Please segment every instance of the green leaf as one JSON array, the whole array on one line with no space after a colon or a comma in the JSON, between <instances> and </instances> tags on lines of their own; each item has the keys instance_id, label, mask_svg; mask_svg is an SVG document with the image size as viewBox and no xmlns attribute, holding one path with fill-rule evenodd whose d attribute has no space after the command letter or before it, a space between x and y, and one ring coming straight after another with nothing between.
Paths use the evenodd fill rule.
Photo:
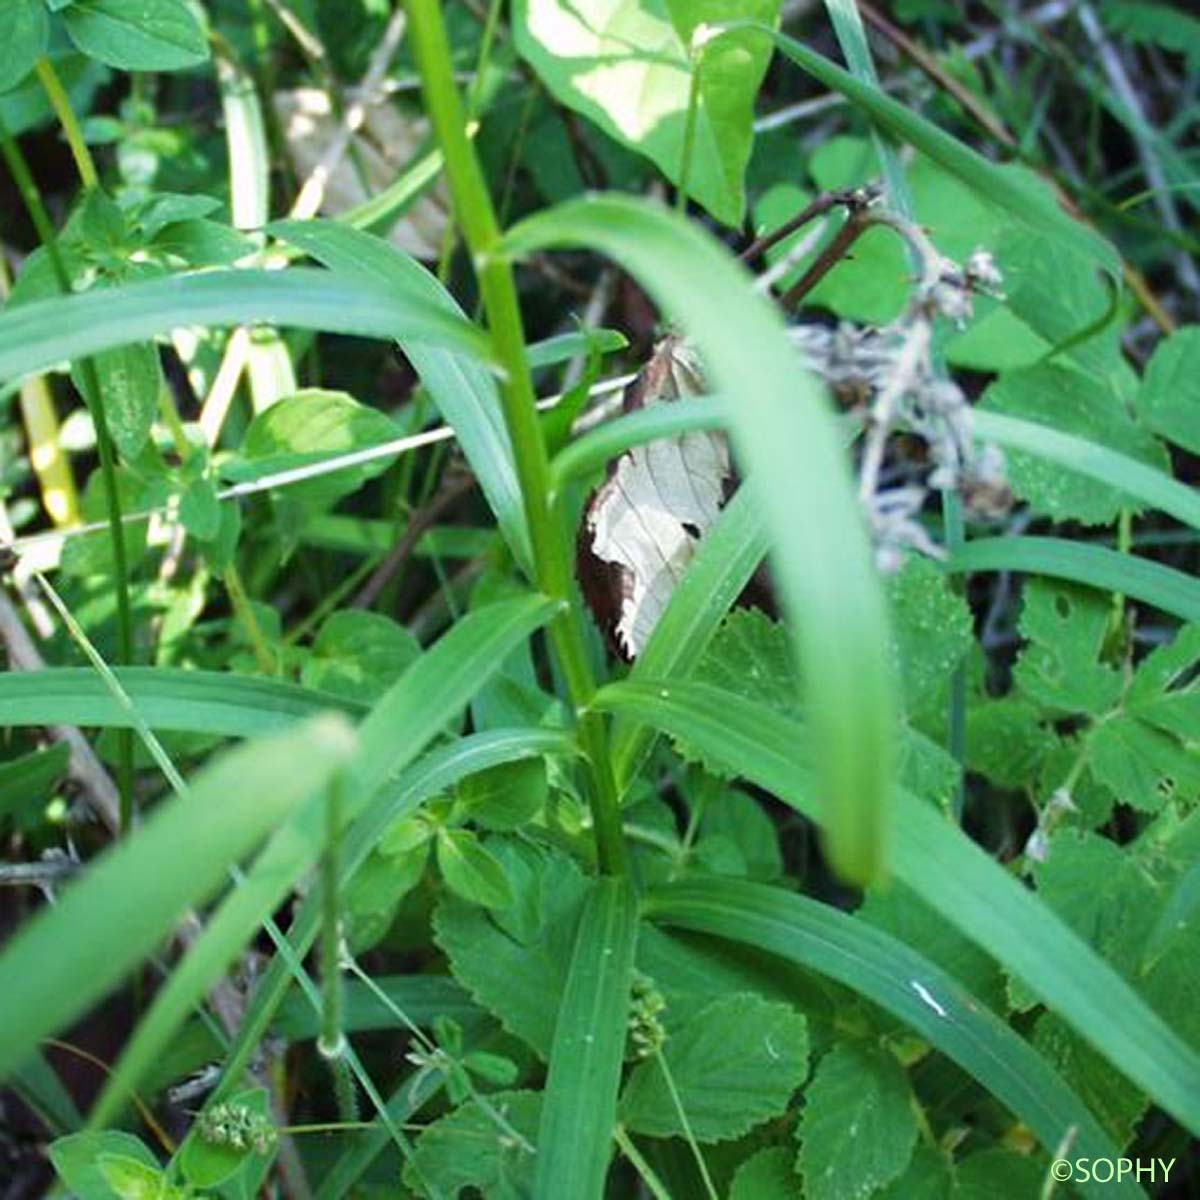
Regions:
<instances>
[{"instance_id":1,"label":"green leaf","mask_svg":"<svg viewBox=\"0 0 1200 1200\"><path fill-rule=\"evenodd\" d=\"M92 290L83 294L39 300L0 311L0 383L47 370L64 360L89 356L108 348L146 340L188 325L224 327L263 320L332 332L390 338L401 328L415 340L453 345L486 356L489 346L481 332L464 321L432 310L415 296L396 290L384 293L326 272L293 268L286 271L214 271Z\"/></svg>"},{"instance_id":2,"label":"green leaf","mask_svg":"<svg viewBox=\"0 0 1200 1200\"><path fill-rule=\"evenodd\" d=\"M357 820L348 829L342 849L340 887L345 888L388 830L398 819L415 811L420 804L452 787L465 776L501 762L545 754L570 755L576 750L573 742L560 731L535 729L509 729L473 734L427 753L421 760L396 775L391 773ZM291 974L282 954L276 956L263 974L228 1058L222 1084L218 1087L217 1100L230 1091L232 1083L250 1061L286 994ZM319 895L309 894L294 921L289 938L295 957L302 959L312 945L321 926L322 912ZM495 658L497 649L487 645L482 662L487 664ZM463 905L467 912L477 914L480 910ZM506 868L514 875L511 863L506 859Z\"/></svg>"},{"instance_id":3,"label":"green leaf","mask_svg":"<svg viewBox=\"0 0 1200 1200\"><path fill-rule=\"evenodd\" d=\"M563 991L580 911L589 885L571 861L557 852L518 846L519 855L530 863L523 880L516 885L518 904L531 910L532 919L516 922L517 913L489 912L447 893L434 913L434 934L437 944L447 953L454 975L481 1005L497 1015L506 1028L548 1059L553 1039L559 998Z\"/></svg>"},{"instance_id":4,"label":"green leaf","mask_svg":"<svg viewBox=\"0 0 1200 1200\"><path fill-rule=\"evenodd\" d=\"M113 441L125 460L134 460L148 442L158 407L159 392L164 383L157 349L151 342L131 344L100 352L93 360L100 383L101 400Z\"/></svg>"},{"instance_id":5,"label":"green leaf","mask_svg":"<svg viewBox=\"0 0 1200 1200\"><path fill-rule=\"evenodd\" d=\"M887 134L913 146L990 203L1004 209L1024 225L1048 241L1055 241L1072 253L1103 268L1115 281L1120 275L1120 262L1113 247L1085 226L1066 215L1047 189L1030 187L1027 173L996 165L917 114L911 107L887 95L875 85L859 79L802 43L781 33L763 29L762 34L771 36L780 50L821 83L845 96Z\"/></svg>"},{"instance_id":6,"label":"green leaf","mask_svg":"<svg viewBox=\"0 0 1200 1200\"><path fill-rule=\"evenodd\" d=\"M305 686L369 703L378 699L420 655L421 649L415 637L404 627L383 614L356 609L343 609L330 615L322 625L313 643L311 656L306 659L301 670L301 679Z\"/></svg>"},{"instance_id":7,"label":"green leaf","mask_svg":"<svg viewBox=\"0 0 1200 1200\"><path fill-rule=\"evenodd\" d=\"M544 761L528 760L494 767L464 780L457 791L455 815L493 831L509 831L517 829L541 812L548 796L548 781Z\"/></svg>"},{"instance_id":8,"label":"green leaf","mask_svg":"<svg viewBox=\"0 0 1200 1200\"><path fill-rule=\"evenodd\" d=\"M411 336L408 323L398 319L391 331L418 373L444 420L452 427L509 544L519 562L526 565L531 561L523 502L517 480L510 438L503 419L497 382L485 366L459 347L443 348ZM455 300L429 271L386 241L330 221L282 222L273 223L271 231L337 272L340 277L360 281L375 290L414 295L430 310L465 322L465 316Z\"/></svg>"},{"instance_id":9,"label":"green leaf","mask_svg":"<svg viewBox=\"0 0 1200 1200\"><path fill-rule=\"evenodd\" d=\"M342 392L306 388L272 405L253 419L243 439L239 457L222 468L225 477L240 481L319 462L343 453L367 449L397 438L400 430L387 416ZM387 458L380 458L314 479L290 484L286 493L288 500L315 508L326 507L354 491L389 467Z\"/></svg>"},{"instance_id":10,"label":"green leaf","mask_svg":"<svg viewBox=\"0 0 1200 1200\"><path fill-rule=\"evenodd\" d=\"M169 71L193 66L209 58L205 34L185 0L73 0L63 15L70 38L81 51L106 65L124 70Z\"/></svg>"},{"instance_id":11,"label":"green leaf","mask_svg":"<svg viewBox=\"0 0 1200 1200\"><path fill-rule=\"evenodd\" d=\"M972 415L976 434L985 441L992 441L1008 450L1022 451L1111 487L1117 484L1123 493L1162 511L1195 528L1200 528L1200 499L1193 489L1172 479L1168 472L1148 466L1125 454L1116 452L1096 442L1075 437L1049 425L1026 421L976 408ZM1161 447L1154 454L1159 458Z\"/></svg>"},{"instance_id":12,"label":"green leaf","mask_svg":"<svg viewBox=\"0 0 1200 1200\"><path fill-rule=\"evenodd\" d=\"M1057 538L1027 537L1000 537L974 540L955 550L947 565L952 573L973 573L981 571L1019 571L1082 583L1102 591L1125 595L1186 620L1200 621L1200 585L1192 576L1147 559L1086 543Z\"/></svg>"},{"instance_id":13,"label":"green leaf","mask_svg":"<svg viewBox=\"0 0 1200 1200\"><path fill-rule=\"evenodd\" d=\"M535 595L489 606L460 620L434 647L415 662L372 709L357 731L357 750L341 777L345 817L350 831L373 797L463 708L495 667L495 655L509 650L547 620L557 606ZM92 1112L92 1121L101 1121L121 1103L204 992L318 856L326 841L325 814L313 805L282 825L236 888L232 890L145 1015ZM346 853L347 861L361 862L366 850L361 845ZM303 774L293 763L289 770L294 781ZM379 838L372 828L368 847ZM253 1028L248 1016L242 1029Z\"/></svg>"},{"instance_id":14,"label":"green leaf","mask_svg":"<svg viewBox=\"0 0 1200 1200\"><path fill-rule=\"evenodd\" d=\"M892 616L891 625L904 695L910 710L926 708L943 688L951 673L972 644L973 624L971 612L963 598L950 588L943 572L927 559L912 557L900 573L889 579L887 587Z\"/></svg>"},{"instance_id":15,"label":"green leaf","mask_svg":"<svg viewBox=\"0 0 1200 1200\"><path fill-rule=\"evenodd\" d=\"M1120 397L1091 377L1073 369L1049 364L1006 373L989 387L982 402L982 410L1052 424L1060 432L1117 450L1164 475L1169 473L1169 463L1159 443L1131 420ZM1043 455L1013 448L1009 450L1008 477L1017 494L1031 503L1036 510L1058 521L1076 520L1093 525L1113 523L1123 507L1137 507L1134 498L1095 478L1084 478L1062 467L1067 464L1047 461Z\"/></svg>"},{"instance_id":16,"label":"green leaf","mask_svg":"<svg viewBox=\"0 0 1200 1200\"><path fill-rule=\"evenodd\" d=\"M36 60L45 53L49 35L49 20L42 0L4 0L0 5L0 43L4 48L4 54L0 61L0 93L8 91L18 85L33 69Z\"/></svg>"},{"instance_id":17,"label":"green leaf","mask_svg":"<svg viewBox=\"0 0 1200 1200\"><path fill-rule=\"evenodd\" d=\"M821 388L802 366L784 334L776 312L747 289L747 276L714 242L672 214L629 197L596 197L546 211L517 225L505 236L506 249L518 255L553 246L581 246L610 255L631 270L670 316L677 320L699 347L718 393L729 398L734 417L733 442L751 492L774 545L775 580L791 623L813 728L817 770L828 817L825 830L833 868L860 884L878 876L885 862L896 740L894 689L887 643L885 606L837 430Z\"/></svg>"},{"instance_id":18,"label":"green leaf","mask_svg":"<svg viewBox=\"0 0 1200 1200\"><path fill-rule=\"evenodd\" d=\"M9 941L0 959L0 1075L17 1063L38 1040L59 1030L101 997L156 945L186 907L210 895L222 880L225 869L316 790L348 756L353 744L343 721L324 716L290 733L234 751L201 774L187 795L162 804L139 832L93 861L85 877L64 891L55 907L42 911ZM242 802L247 793L257 796L252 806Z\"/></svg>"},{"instance_id":19,"label":"green leaf","mask_svg":"<svg viewBox=\"0 0 1200 1200\"><path fill-rule=\"evenodd\" d=\"M767 550L768 540L758 509L748 488L734 495L700 545L684 577L679 583L631 672L630 679L684 678L693 670L717 628L758 567ZM619 784L627 787L650 748L657 731L620 713L614 721L612 753ZM692 407L680 405L655 406L647 411L670 410Z\"/></svg>"},{"instance_id":20,"label":"green leaf","mask_svg":"<svg viewBox=\"0 0 1200 1200\"><path fill-rule=\"evenodd\" d=\"M164 224L153 236L149 246L154 252L176 258L193 267L226 266L254 251L255 243L245 235L219 222L201 218L189 218Z\"/></svg>"},{"instance_id":21,"label":"green leaf","mask_svg":"<svg viewBox=\"0 0 1200 1200\"><path fill-rule=\"evenodd\" d=\"M438 865L445 883L451 891L468 902L490 908L502 909L511 906L514 898L502 866L468 830L438 830L436 846Z\"/></svg>"},{"instance_id":22,"label":"green leaf","mask_svg":"<svg viewBox=\"0 0 1200 1200\"><path fill-rule=\"evenodd\" d=\"M489 1094L485 1105L474 1099L429 1125L416 1141L413 1158L404 1168L404 1182L423 1195L459 1196L466 1188L488 1197L515 1197L531 1195L536 1161L533 1144L536 1138L543 1096L527 1090Z\"/></svg>"},{"instance_id":23,"label":"green leaf","mask_svg":"<svg viewBox=\"0 0 1200 1200\"><path fill-rule=\"evenodd\" d=\"M1046 1169L1043 1163L1015 1151L1002 1148L993 1148L972 1154L958 1163L955 1169L955 1181L954 1200L994 1200L998 1196L1039 1196L1045 1184ZM1104 1196L1103 1186L1111 1190L1116 1183L1089 1188L1097 1196Z\"/></svg>"},{"instance_id":24,"label":"green leaf","mask_svg":"<svg viewBox=\"0 0 1200 1200\"><path fill-rule=\"evenodd\" d=\"M581 914L556 1022L538 1135L538 1156L533 1195L548 1200L590 1200L602 1196L611 1154L619 1085L628 1026L631 982L638 927L636 894L627 880L603 878L593 882Z\"/></svg>"},{"instance_id":25,"label":"green leaf","mask_svg":"<svg viewBox=\"0 0 1200 1200\"><path fill-rule=\"evenodd\" d=\"M726 225L740 225L744 209L743 177L753 143L753 105L770 57L770 47L757 37L734 34L707 43L699 51L698 77L689 48L698 27L744 15L769 24L779 16L779 0L675 0L652 6L629 0L520 0L514 10L514 34L518 50L558 100L592 120L606 133L650 158L678 186L685 175L688 193ZM697 96L690 164L685 168L689 100L695 82Z\"/></svg>"},{"instance_id":26,"label":"green leaf","mask_svg":"<svg viewBox=\"0 0 1200 1200\"><path fill-rule=\"evenodd\" d=\"M946 1153L920 1142L907 1169L894 1181L878 1193L878 1200L954 1200L957 1195L955 1188L956 1181L951 1164Z\"/></svg>"},{"instance_id":27,"label":"green leaf","mask_svg":"<svg viewBox=\"0 0 1200 1200\"><path fill-rule=\"evenodd\" d=\"M753 994L741 993L714 1000L669 1037L659 1054L665 1062L694 1136L700 1143L739 1137L760 1123L781 1114L808 1073L808 1040L806 1019L787 1005L767 1002ZM683 1135L684 1130L658 1055L636 1065L621 1096L621 1121L633 1131L659 1137Z\"/></svg>"},{"instance_id":28,"label":"green leaf","mask_svg":"<svg viewBox=\"0 0 1200 1200\"><path fill-rule=\"evenodd\" d=\"M734 1176L729 1194L729 1200L803 1200L800 1178L793 1169L793 1155L785 1146L775 1146L758 1151L740 1165Z\"/></svg>"},{"instance_id":29,"label":"green leaf","mask_svg":"<svg viewBox=\"0 0 1200 1200\"><path fill-rule=\"evenodd\" d=\"M1084 1038L1190 1128L1200 1128L1200 1060L1106 963L1003 869L927 803L901 793L901 816L896 825L895 874L943 917L1025 981ZM630 711L671 733L688 738L738 772L812 818L816 816L813 787L803 750L813 733L751 701L733 701L723 692L692 683L648 684L621 683L602 688L593 702L597 708ZM1046 1145L1057 1145L1061 1128L1046 1135Z\"/></svg>"},{"instance_id":30,"label":"green leaf","mask_svg":"<svg viewBox=\"0 0 1200 1200\"><path fill-rule=\"evenodd\" d=\"M122 1157L156 1170L158 1165L152 1154L138 1138L123 1132L107 1131L74 1134L57 1140L50 1145L48 1153L60 1181L82 1200L111 1200L116 1194L105 1178L99 1160L105 1155Z\"/></svg>"},{"instance_id":31,"label":"green leaf","mask_svg":"<svg viewBox=\"0 0 1200 1200\"><path fill-rule=\"evenodd\" d=\"M918 1035L977 1079L1033 1130L1045 1147L1056 1148L1069 1129L1076 1128L1076 1152L1107 1158L1120 1152L1054 1070L1014 1030L933 963L895 939L835 909L781 889L732 880L690 880L652 891L645 904L646 915L657 921L755 947L845 984L905 1023ZM1130 1183L1125 1191L1130 1197L1142 1194ZM1099 1185L1092 1194L1104 1196Z\"/></svg>"},{"instance_id":32,"label":"green leaf","mask_svg":"<svg viewBox=\"0 0 1200 1200\"><path fill-rule=\"evenodd\" d=\"M1137 410L1151 430L1193 453L1200 453L1200 326L1189 326L1176 331L1158 344L1148 364L1136 401Z\"/></svg>"},{"instance_id":33,"label":"green leaf","mask_svg":"<svg viewBox=\"0 0 1200 1200\"><path fill-rule=\"evenodd\" d=\"M855 1200L866 1197L898 1176L910 1162L918 1131L913 1099L905 1072L892 1053L874 1044L842 1040L822 1059L807 1090L799 1127L800 1149L799 1163L808 1200Z\"/></svg>"},{"instance_id":34,"label":"green leaf","mask_svg":"<svg viewBox=\"0 0 1200 1200\"><path fill-rule=\"evenodd\" d=\"M1018 629L1027 642L1014 669L1014 680L1018 688L1035 702L1056 711L1100 715L1114 708L1122 691L1122 678L1115 669L1100 664L1099 657L1112 612L1109 598L1093 590L1035 579L1026 583Z\"/></svg>"},{"instance_id":35,"label":"green leaf","mask_svg":"<svg viewBox=\"0 0 1200 1200\"><path fill-rule=\"evenodd\" d=\"M172 1185L159 1168L150 1166L134 1158L122 1155L100 1154L97 1160L98 1169L105 1182L120 1200L186 1200L186 1193Z\"/></svg>"},{"instance_id":36,"label":"green leaf","mask_svg":"<svg viewBox=\"0 0 1200 1200\"><path fill-rule=\"evenodd\" d=\"M238 1147L227 1142L219 1143L206 1140L200 1135L198 1124L194 1123L178 1153L178 1165L188 1183L194 1188L214 1188L230 1179L243 1168L254 1152L249 1144ZM245 1109L266 1120L271 1120L269 1097L265 1089L255 1088L231 1096L226 1103L232 1106Z\"/></svg>"},{"instance_id":37,"label":"green leaf","mask_svg":"<svg viewBox=\"0 0 1200 1200\"><path fill-rule=\"evenodd\" d=\"M365 705L303 688L285 681L211 671L135 667L114 669L114 673L139 714L152 729L197 732L233 737L251 737L288 729L298 721L334 707L352 716L362 716ZM21 726L56 724L126 728L134 727L134 716L115 699L103 680L90 668L46 668L36 672L0 672L0 725Z\"/></svg>"},{"instance_id":38,"label":"green leaf","mask_svg":"<svg viewBox=\"0 0 1200 1200\"><path fill-rule=\"evenodd\" d=\"M73 538L64 544L60 558L60 568L66 574L81 578L92 576L113 576L114 558L111 537L107 529L99 529L85 535ZM117 489L123 512L135 512L155 503L160 497L154 484L143 481L130 467L122 466L116 470ZM81 503L81 513L84 521L90 524L106 522L108 515L106 479L100 471L93 471L89 477ZM136 565L146 553L148 541L146 525L140 522L125 525L122 530L127 562L130 567Z\"/></svg>"},{"instance_id":39,"label":"green leaf","mask_svg":"<svg viewBox=\"0 0 1200 1200\"><path fill-rule=\"evenodd\" d=\"M179 521L188 532L201 541L210 541L219 536L222 525L222 510L213 481L205 476L193 480L181 494L179 506Z\"/></svg>"}]
</instances>

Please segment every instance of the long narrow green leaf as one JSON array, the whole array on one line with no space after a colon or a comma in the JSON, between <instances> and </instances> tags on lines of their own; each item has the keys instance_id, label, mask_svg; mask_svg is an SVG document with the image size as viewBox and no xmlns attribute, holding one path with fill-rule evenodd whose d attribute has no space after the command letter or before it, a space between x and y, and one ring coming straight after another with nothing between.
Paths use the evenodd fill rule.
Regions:
<instances>
[{"instance_id":1,"label":"long narrow green leaf","mask_svg":"<svg viewBox=\"0 0 1200 1200\"><path fill-rule=\"evenodd\" d=\"M683 433L727 428L732 415L728 405L714 397L702 397L675 404L653 405L605 422L570 442L556 457L551 465L555 491L566 482L595 470L632 447L644 445L662 438L678 437Z\"/></svg>"},{"instance_id":2,"label":"long narrow green leaf","mask_svg":"<svg viewBox=\"0 0 1200 1200\"><path fill-rule=\"evenodd\" d=\"M1200 583L1194 577L1144 558L1095 545L1055 538L1013 536L983 539L963 545L954 552L945 567L955 573L1007 570L1067 579L1103 590L1126 595L1185 620L1200 621Z\"/></svg>"},{"instance_id":3,"label":"long narrow green leaf","mask_svg":"<svg viewBox=\"0 0 1200 1200\"><path fill-rule=\"evenodd\" d=\"M1200 1056L1185 1044L1117 972L1031 893L926 802L902 792L893 863L895 875L952 924L1021 979L1084 1039L1193 1132L1200 1133ZM730 696L719 688L686 682L655 684L625 682L604 687L594 700L598 707L629 713L687 741L813 819L821 819L813 799L816 789L805 751L817 735L763 705Z\"/></svg>"},{"instance_id":4,"label":"long narrow green leaf","mask_svg":"<svg viewBox=\"0 0 1200 1200\"><path fill-rule=\"evenodd\" d=\"M421 343L410 335L408 326L398 319L391 332L412 363L444 420L452 427L509 544L521 564L527 567L531 561L523 502L516 474L510 437L504 423L497 382L478 358L457 349ZM361 281L374 291L416 296L432 312L467 320L454 298L422 265L386 241L333 221L281 221L270 226L271 231L331 268L342 278Z\"/></svg>"},{"instance_id":5,"label":"long narrow green leaf","mask_svg":"<svg viewBox=\"0 0 1200 1200\"><path fill-rule=\"evenodd\" d=\"M288 733L235 750L204 772L186 796L166 801L137 834L103 854L80 881L66 888L57 903L24 926L0 956L0 1077L23 1058L40 1039L62 1028L100 998L155 946L185 909L209 896L224 878L224 871L324 785L335 770L349 759L355 742L343 720L330 716L317 718Z\"/></svg>"},{"instance_id":6,"label":"long narrow green leaf","mask_svg":"<svg viewBox=\"0 0 1200 1200\"><path fill-rule=\"evenodd\" d=\"M86 357L102 350L155 337L183 326L229 326L257 321L348 334L391 339L401 330L416 343L452 346L485 359L489 353L486 335L466 321L432 307L419 295L397 289L386 292L328 272L297 268L284 271L224 271L183 275L33 302L0 311L0 383L47 370L66 360Z\"/></svg>"},{"instance_id":7,"label":"long narrow green leaf","mask_svg":"<svg viewBox=\"0 0 1200 1200\"><path fill-rule=\"evenodd\" d=\"M772 541L777 582L791 620L820 747L816 763L827 804L826 833L833 865L846 877L863 883L878 876L885 861L896 735L893 682L883 598L836 428L823 391L787 341L778 312L748 287L748 276L714 240L661 207L627 197L595 197L546 211L519 224L504 239L510 253L579 245L610 255L633 273L702 350L716 392L728 398L734 414L732 437Z\"/></svg>"},{"instance_id":8,"label":"long narrow green leaf","mask_svg":"<svg viewBox=\"0 0 1200 1200\"><path fill-rule=\"evenodd\" d=\"M386 783L347 833L342 855L341 886L347 885L391 823L416 809L423 801L447 790L462 778L505 762L551 754L572 754L576 749L572 740L559 730L531 729L499 729L471 735L429 753L394 780ZM291 981L286 962L276 955L261 978L229 1054L215 1098L219 1099L237 1088L239 1080L287 992ZM297 958L302 958L312 946L320 924L319 896L306 898L287 937Z\"/></svg>"},{"instance_id":9,"label":"long narrow green leaf","mask_svg":"<svg viewBox=\"0 0 1200 1200\"><path fill-rule=\"evenodd\" d=\"M630 674L630 680L686 677L695 666L716 629L765 557L769 542L754 496L744 489L734 496L703 540ZM618 784L622 791L633 781L657 734L653 726L618 714L613 727L612 752Z\"/></svg>"},{"instance_id":10,"label":"long narrow green leaf","mask_svg":"<svg viewBox=\"0 0 1200 1200\"><path fill-rule=\"evenodd\" d=\"M583 909L556 1023L539 1132L534 1195L539 1200L598 1200L602 1197L610 1158L627 1027L637 928L637 901L631 885L625 879L602 878L595 881Z\"/></svg>"},{"instance_id":11,"label":"long narrow green leaf","mask_svg":"<svg viewBox=\"0 0 1200 1200\"><path fill-rule=\"evenodd\" d=\"M716 878L667 884L648 895L644 903L644 915L665 923L754 946L838 981L890 1012L975 1078L1035 1132L1045 1148L1053 1153L1073 1127L1072 1157L1117 1158L1120 1153L1079 1098L1036 1050L943 970L890 935L829 906L781 889L741 880ZM1091 1193L1115 1196L1110 1184L1092 1183ZM1133 1182L1125 1182L1122 1194L1132 1197L1144 1194Z\"/></svg>"},{"instance_id":12,"label":"long narrow green leaf","mask_svg":"<svg viewBox=\"0 0 1200 1200\"><path fill-rule=\"evenodd\" d=\"M332 709L357 718L368 710L361 702L299 686L285 681L239 675L231 672L136 667L114 669L114 674L144 720L152 729L187 731L233 737L252 737L286 728L301 718ZM90 727L131 728L132 714L117 701L103 679L92 668L49 668L37 671L0 673L0 725L16 727L56 724Z\"/></svg>"},{"instance_id":13,"label":"long narrow green leaf","mask_svg":"<svg viewBox=\"0 0 1200 1200\"><path fill-rule=\"evenodd\" d=\"M1112 245L1084 225L1068 216L1047 193L1033 190L1016 177L866 81L860 79L802 43L767 26L752 22L733 22L726 29L752 28L773 39L780 51L825 86L840 93L868 115L877 126L897 140L909 144L955 176L989 202L1001 206L1030 229L1095 262L1116 282L1120 280L1120 261Z\"/></svg>"},{"instance_id":14,"label":"long narrow green leaf","mask_svg":"<svg viewBox=\"0 0 1200 1200\"><path fill-rule=\"evenodd\" d=\"M456 624L436 645L420 657L380 699L359 728L359 750L348 764L344 803L347 822L353 821L387 780L407 767L416 754L456 716L517 646L554 614L557 605L539 596L528 596L479 608ZM186 1020L192 1008L281 899L321 853L326 827L322 807L309 805L278 830L244 878L220 906L139 1025L94 1108L89 1123L96 1126L110 1119L172 1034Z\"/></svg>"},{"instance_id":15,"label":"long narrow green leaf","mask_svg":"<svg viewBox=\"0 0 1200 1200\"><path fill-rule=\"evenodd\" d=\"M972 415L976 435L982 440L993 442L1009 450L1017 450L1037 456L1116 488L1151 507L1173 516L1196 529L1200 529L1200 497L1195 488L1179 483L1163 472L1102 445L1058 430L1050 426L976 408Z\"/></svg>"}]
</instances>

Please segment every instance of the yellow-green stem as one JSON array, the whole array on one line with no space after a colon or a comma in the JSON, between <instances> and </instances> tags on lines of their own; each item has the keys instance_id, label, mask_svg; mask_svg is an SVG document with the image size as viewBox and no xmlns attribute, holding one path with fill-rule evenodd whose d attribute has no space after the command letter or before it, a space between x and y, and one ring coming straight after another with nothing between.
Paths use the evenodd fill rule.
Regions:
<instances>
[{"instance_id":1,"label":"yellow-green stem","mask_svg":"<svg viewBox=\"0 0 1200 1200\"><path fill-rule=\"evenodd\" d=\"M497 251L501 235L483 173L466 129L465 116L452 71L450 51L440 7L436 0L408 0L415 58L422 78L427 109L443 153L458 224L474 261L495 355L506 374L502 400L530 535L537 584L545 594L565 602L563 611L550 626L550 639L573 704L579 712L579 738L589 769L590 800L601 872L624 873L626 864L617 792L609 755L607 729L603 716L585 710L596 688L587 655L582 619L573 599L570 545L566 533L549 508L549 468L525 351L524 333L511 264Z\"/></svg>"},{"instance_id":2,"label":"yellow-green stem","mask_svg":"<svg viewBox=\"0 0 1200 1200\"><path fill-rule=\"evenodd\" d=\"M91 190L99 185L98 174L88 146L68 95L51 61L43 57L36 62L35 71L59 122L75 162L81 183L85 190Z\"/></svg>"}]
</instances>

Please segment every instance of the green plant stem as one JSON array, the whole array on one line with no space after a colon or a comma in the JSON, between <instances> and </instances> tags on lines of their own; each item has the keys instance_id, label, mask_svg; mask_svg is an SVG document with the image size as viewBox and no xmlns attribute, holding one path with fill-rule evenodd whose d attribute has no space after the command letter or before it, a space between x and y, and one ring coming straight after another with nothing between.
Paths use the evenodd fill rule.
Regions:
<instances>
[{"instance_id":1,"label":"green plant stem","mask_svg":"<svg viewBox=\"0 0 1200 1200\"><path fill-rule=\"evenodd\" d=\"M650 1165L638 1150L628 1133L620 1125L614 1130L614 1139L624 1156L633 1166L643 1181L654 1200L671 1200L670 1194Z\"/></svg>"},{"instance_id":2,"label":"green plant stem","mask_svg":"<svg viewBox=\"0 0 1200 1200\"><path fill-rule=\"evenodd\" d=\"M35 71L59 122L73 157L84 190L91 190L99 186L98 174L88 146L68 95L51 61L43 56L35 63Z\"/></svg>"},{"instance_id":3,"label":"green plant stem","mask_svg":"<svg viewBox=\"0 0 1200 1200\"><path fill-rule=\"evenodd\" d=\"M550 475L533 386L524 351L525 342L512 265L497 252L500 232L482 171L467 132L460 98L453 78L450 52L440 6L435 0L408 0L415 57L422 77L428 111L442 150L458 222L473 258L496 356L507 377L501 395L530 533L537 585L547 595L563 602L564 610L549 626L550 637L572 702L579 713L579 739L590 770L589 792L600 871L624 874L626 862L617 791L611 763L605 718L586 709L596 688L587 655L581 614L573 599L570 546L564 529L549 506Z\"/></svg>"},{"instance_id":4,"label":"green plant stem","mask_svg":"<svg viewBox=\"0 0 1200 1200\"><path fill-rule=\"evenodd\" d=\"M240 573L234 564L230 563L221 574L237 620L241 623L249 641L259 669L269 675L276 675L278 668L277 661L257 619Z\"/></svg>"},{"instance_id":5,"label":"green plant stem","mask_svg":"<svg viewBox=\"0 0 1200 1200\"><path fill-rule=\"evenodd\" d=\"M691 76L681 155L679 178L675 200L676 211L682 213L686 212L688 200L688 188L694 148L696 123L699 99L699 80L703 48L693 48L690 56Z\"/></svg>"},{"instance_id":6,"label":"green plant stem","mask_svg":"<svg viewBox=\"0 0 1200 1200\"><path fill-rule=\"evenodd\" d=\"M322 906L323 910L321 948L322 1014L321 1051L331 1056L340 1052L344 1038L344 996L341 959L341 909L339 883L341 869L340 854L343 818L343 779L336 773L330 782L326 804L326 844L321 866Z\"/></svg>"},{"instance_id":7,"label":"green plant stem","mask_svg":"<svg viewBox=\"0 0 1200 1200\"><path fill-rule=\"evenodd\" d=\"M100 378L91 357L78 360L84 400L94 423L112 547L118 626L118 664L127 666L133 659L132 615L129 594L128 566L123 530L122 511L116 476L116 457L103 406ZM71 282L59 250L56 232L20 146L0 119L0 148L41 242L45 245L59 289L66 294L71 292ZM127 729L117 734L120 832L124 835L131 831L134 814L133 775L133 734ZM63 129L78 131L78 123L53 68L46 60L39 60L38 73L53 105L64 104ZM84 158L76 158L84 188L95 186L95 170L85 144L80 141Z\"/></svg>"}]
</instances>

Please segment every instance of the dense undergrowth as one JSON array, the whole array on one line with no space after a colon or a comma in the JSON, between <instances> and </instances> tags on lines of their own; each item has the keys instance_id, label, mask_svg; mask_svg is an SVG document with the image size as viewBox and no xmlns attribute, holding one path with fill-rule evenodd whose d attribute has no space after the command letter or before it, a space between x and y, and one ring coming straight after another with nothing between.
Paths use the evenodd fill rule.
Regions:
<instances>
[{"instance_id":1,"label":"dense undergrowth","mask_svg":"<svg viewBox=\"0 0 1200 1200\"><path fill-rule=\"evenodd\" d=\"M783 3L779 0L408 0L0 0L0 539L3 549L0 793L0 1193L7 1197L728 1197L732 1200L928 1200L1195 1194L1200 1126L1200 588L1194 577L1200 516L1200 275L1196 266L1200 21L1171 3Z\"/></svg>"}]
</instances>

